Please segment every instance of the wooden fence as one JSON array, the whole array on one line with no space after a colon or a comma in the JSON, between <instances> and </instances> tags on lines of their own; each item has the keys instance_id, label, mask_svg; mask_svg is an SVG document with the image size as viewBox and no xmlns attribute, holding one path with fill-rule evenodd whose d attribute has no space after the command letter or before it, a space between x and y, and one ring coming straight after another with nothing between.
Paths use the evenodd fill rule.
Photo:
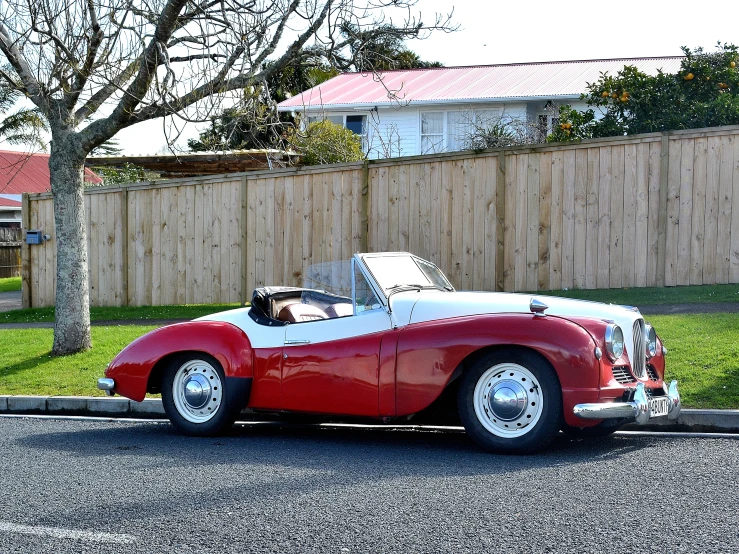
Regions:
<instances>
[{"instance_id":1,"label":"wooden fence","mask_svg":"<svg viewBox=\"0 0 739 554\"><path fill-rule=\"evenodd\" d=\"M248 300L254 287L264 284L300 285L308 265L347 258L357 251L409 250L437 263L459 289L525 291L571 288L614 288L739 282L739 126L590 140L580 144L550 145L381 160L315 168L300 168L92 189L86 191L91 303L96 306L234 302ZM54 302L55 244L53 240L25 249L24 302L30 306L46 306ZM24 202L24 222L30 228L53 229L51 196L35 194Z\"/></svg>"},{"instance_id":2,"label":"wooden fence","mask_svg":"<svg viewBox=\"0 0 739 554\"><path fill-rule=\"evenodd\" d=\"M22 230L19 228L0 228L0 278L17 277L21 276L21 250Z\"/></svg>"}]
</instances>

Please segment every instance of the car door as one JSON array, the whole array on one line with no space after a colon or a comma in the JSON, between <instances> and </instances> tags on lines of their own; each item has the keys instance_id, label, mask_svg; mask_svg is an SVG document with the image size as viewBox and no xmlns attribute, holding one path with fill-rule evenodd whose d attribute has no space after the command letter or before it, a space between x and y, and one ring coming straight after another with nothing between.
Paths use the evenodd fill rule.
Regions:
<instances>
[{"instance_id":1,"label":"car door","mask_svg":"<svg viewBox=\"0 0 739 554\"><path fill-rule=\"evenodd\" d=\"M282 366L283 409L308 412L372 416L378 415L380 349L383 336L391 329L390 317L384 309L380 308L352 316L290 324L286 327Z\"/></svg>"}]
</instances>

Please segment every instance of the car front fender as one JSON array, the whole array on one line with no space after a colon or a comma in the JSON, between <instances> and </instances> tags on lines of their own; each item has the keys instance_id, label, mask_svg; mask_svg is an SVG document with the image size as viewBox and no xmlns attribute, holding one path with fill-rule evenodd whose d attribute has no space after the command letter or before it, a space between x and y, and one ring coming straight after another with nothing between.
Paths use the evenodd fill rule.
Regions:
<instances>
[{"instance_id":1,"label":"car front fender","mask_svg":"<svg viewBox=\"0 0 739 554\"><path fill-rule=\"evenodd\" d=\"M186 352L203 352L212 356L222 365L226 378L252 378L252 349L249 339L243 330L229 323L214 321L192 321L167 326L154 330L131 343L118 354L106 369L105 376L114 380L116 393L136 401L142 401L146 393L150 375L158 363L173 355Z\"/></svg>"}]
</instances>

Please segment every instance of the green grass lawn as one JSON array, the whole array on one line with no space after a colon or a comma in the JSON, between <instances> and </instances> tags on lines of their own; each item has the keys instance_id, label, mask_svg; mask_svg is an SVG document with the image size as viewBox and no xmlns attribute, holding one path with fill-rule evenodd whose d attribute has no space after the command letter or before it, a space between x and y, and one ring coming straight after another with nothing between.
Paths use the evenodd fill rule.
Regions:
<instances>
[{"instance_id":1,"label":"green grass lawn","mask_svg":"<svg viewBox=\"0 0 739 554\"><path fill-rule=\"evenodd\" d=\"M668 350L666 366L666 380L677 379L684 407L694 408L739 409L739 314L715 313L717 314L651 316L646 319L654 326Z\"/></svg>"},{"instance_id":2,"label":"green grass lawn","mask_svg":"<svg viewBox=\"0 0 739 554\"><path fill-rule=\"evenodd\" d=\"M241 304L215 304L211 305L152 306L134 307L94 307L90 309L91 321L144 321L148 320L193 319L217 312L238 308ZM0 313L0 323L54 322L54 307L7 311Z\"/></svg>"},{"instance_id":3,"label":"green grass lawn","mask_svg":"<svg viewBox=\"0 0 739 554\"><path fill-rule=\"evenodd\" d=\"M739 283L730 285L711 285L668 287L607 289L585 290L578 289L570 290L545 291L531 294L549 295L618 304L637 306L694 303L739 302Z\"/></svg>"},{"instance_id":4,"label":"green grass lawn","mask_svg":"<svg viewBox=\"0 0 739 554\"><path fill-rule=\"evenodd\" d=\"M104 326L92 328L93 348L86 352L67 356L55 357L50 356L53 338L53 329L10 329L0 330L0 382L0 395L16 395L93 396L105 394L96 388L98 378L102 376L107 365L120 350L136 338L154 328L153 326Z\"/></svg>"},{"instance_id":5,"label":"green grass lawn","mask_svg":"<svg viewBox=\"0 0 739 554\"><path fill-rule=\"evenodd\" d=\"M0 395L102 395L96 388L96 379L101 377L106 366L124 346L154 327L122 325L118 326L97 326L92 329L94 348L86 353L54 358L49 356L53 331L49 329L9 329L0 331ZM739 408L739 314L708 314L704 315L670 315L649 317L669 351L667 359L667 379L678 379L684 406L694 408Z\"/></svg>"},{"instance_id":6,"label":"green grass lawn","mask_svg":"<svg viewBox=\"0 0 739 554\"><path fill-rule=\"evenodd\" d=\"M10 277L8 278L0 278L0 293L2 292L21 291L21 277Z\"/></svg>"}]
</instances>

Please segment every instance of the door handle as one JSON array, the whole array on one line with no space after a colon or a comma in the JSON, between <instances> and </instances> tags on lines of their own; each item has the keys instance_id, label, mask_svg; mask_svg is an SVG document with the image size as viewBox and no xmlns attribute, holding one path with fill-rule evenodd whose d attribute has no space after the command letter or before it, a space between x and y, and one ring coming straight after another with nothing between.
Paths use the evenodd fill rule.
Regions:
<instances>
[{"instance_id":1,"label":"door handle","mask_svg":"<svg viewBox=\"0 0 739 554\"><path fill-rule=\"evenodd\" d=\"M301 345L310 344L311 340L291 339L287 339L284 344L287 345Z\"/></svg>"}]
</instances>

